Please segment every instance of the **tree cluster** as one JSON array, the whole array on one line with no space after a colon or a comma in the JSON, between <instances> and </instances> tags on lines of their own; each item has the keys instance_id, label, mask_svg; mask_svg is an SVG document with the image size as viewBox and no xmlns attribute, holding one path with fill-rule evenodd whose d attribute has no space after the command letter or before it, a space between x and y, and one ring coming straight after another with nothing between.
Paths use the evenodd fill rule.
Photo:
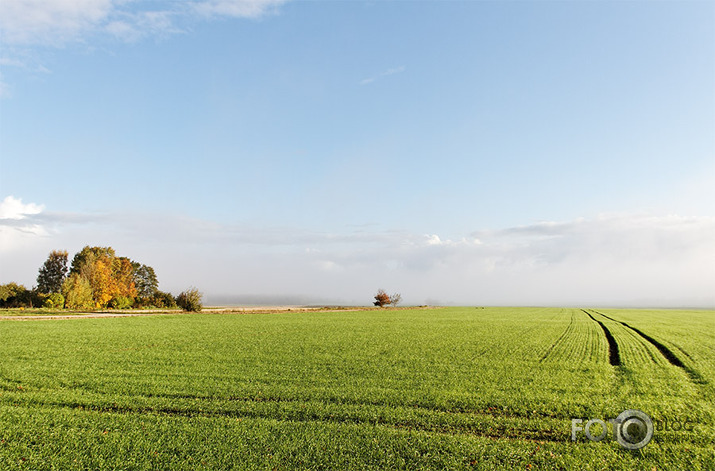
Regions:
<instances>
[{"instance_id":1,"label":"tree cluster","mask_svg":"<svg viewBox=\"0 0 715 471\"><path fill-rule=\"evenodd\" d=\"M38 307L80 309L145 307L172 308L177 306L178 299L189 299L186 310L201 310L201 294L194 288L186 291L176 298L172 294L159 291L157 275L152 267L136 262L126 257L117 256L114 249L110 247L94 247L86 246L74 256L68 268L68 253L64 251L52 251L40 269L37 278L37 287L30 290L16 283L0 285L0 307Z\"/></svg>"},{"instance_id":2,"label":"tree cluster","mask_svg":"<svg viewBox=\"0 0 715 471\"><path fill-rule=\"evenodd\" d=\"M0 286L0 307L6 307L10 308L17 307L25 307L42 306L43 300L36 290L29 290L23 285L12 282Z\"/></svg>"},{"instance_id":3,"label":"tree cluster","mask_svg":"<svg viewBox=\"0 0 715 471\"><path fill-rule=\"evenodd\" d=\"M382 289L379 289L374 297L375 300L373 304L376 306L383 307L389 305L397 306L397 304L401 302L402 298L399 293L395 293L392 295L388 295L386 291Z\"/></svg>"}]
</instances>

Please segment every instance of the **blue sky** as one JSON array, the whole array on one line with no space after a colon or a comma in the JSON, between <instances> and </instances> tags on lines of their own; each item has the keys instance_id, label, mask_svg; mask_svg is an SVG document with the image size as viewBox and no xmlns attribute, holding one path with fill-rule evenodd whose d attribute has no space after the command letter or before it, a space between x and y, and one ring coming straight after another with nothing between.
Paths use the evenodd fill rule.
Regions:
<instances>
[{"instance_id":1,"label":"blue sky","mask_svg":"<svg viewBox=\"0 0 715 471\"><path fill-rule=\"evenodd\" d=\"M176 291L195 284L212 300L242 299L368 302L378 287L401 292L406 303L715 305L715 9L712 2L531 2L431 1L357 2L242 0L151 1L86 0L8 1L0 4L0 214L0 283L14 280L30 285L50 249L78 250L85 245L112 245L119 253L154 266L164 289Z\"/></svg>"}]
</instances>

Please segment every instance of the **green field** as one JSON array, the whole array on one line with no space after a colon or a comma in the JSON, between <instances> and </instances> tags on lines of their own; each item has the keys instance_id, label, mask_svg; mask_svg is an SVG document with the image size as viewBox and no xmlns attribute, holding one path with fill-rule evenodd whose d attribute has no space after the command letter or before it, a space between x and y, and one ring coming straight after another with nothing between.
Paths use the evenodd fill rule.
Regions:
<instances>
[{"instance_id":1,"label":"green field","mask_svg":"<svg viewBox=\"0 0 715 471\"><path fill-rule=\"evenodd\" d=\"M0 321L0 469L636 469L715 469L715 311L590 310L551 308L471 308L253 314L206 314L30 321ZM657 422L653 440L639 451L626 450L613 440L587 441L582 432L576 442L571 441L571 418L614 418L625 409L641 409Z\"/></svg>"}]
</instances>

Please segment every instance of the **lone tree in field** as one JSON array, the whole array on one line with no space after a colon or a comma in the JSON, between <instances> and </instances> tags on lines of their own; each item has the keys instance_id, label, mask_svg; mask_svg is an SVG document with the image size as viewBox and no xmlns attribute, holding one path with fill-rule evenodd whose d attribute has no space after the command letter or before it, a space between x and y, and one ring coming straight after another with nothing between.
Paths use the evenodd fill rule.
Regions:
<instances>
[{"instance_id":1,"label":"lone tree in field","mask_svg":"<svg viewBox=\"0 0 715 471\"><path fill-rule=\"evenodd\" d=\"M390 296L383 289L379 289L377 293L374 297L375 300L374 305L376 306L383 307L391 303Z\"/></svg>"},{"instance_id":2,"label":"lone tree in field","mask_svg":"<svg viewBox=\"0 0 715 471\"><path fill-rule=\"evenodd\" d=\"M47 294L56 293L60 293L64 281L67 275L68 267L68 251L55 251L51 252L43 265L39 270L37 281L37 290L41 293Z\"/></svg>"},{"instance_id":3,"label":"lone tree in field","mask_svg":"<svg viewBox=\"0 0 715 471\"><path fill-rule=\"evenodd\" d=\"M391 305L396 306L401 302L402 298L400 293L395 293L391 296L387 294L385 290L379 289L377 293L374 297L375 301L373 304L376 306L383 307L387 305Z\"/></svg>"},{"instance_id":4,"label":"lone tree in field","mask_svg":"<svg viewBox=\"0 0 715 471\"><path fill-rule=\"evenodd\" d=\"M176 299L176 303L179 307L185 311L190 311L197 312L201 311L202 307L202 300L203 294L195 288L191 288L179 294Z\"/></svg>"}]
</instances>

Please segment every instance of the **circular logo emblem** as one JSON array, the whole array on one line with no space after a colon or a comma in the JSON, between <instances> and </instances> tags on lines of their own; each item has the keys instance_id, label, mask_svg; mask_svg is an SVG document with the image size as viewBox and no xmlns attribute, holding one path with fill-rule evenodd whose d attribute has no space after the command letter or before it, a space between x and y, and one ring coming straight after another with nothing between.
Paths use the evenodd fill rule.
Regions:
<instances>
[{"instance_id":1,"label":"circular logo emblem","mask_svg":"<svg viewBox=\"0 0 715 471\"><path fill-rule=\"evenodd\" d=\"M616 419L615 435L616 439L620 445L627 449L636 450L642 448L648 444L653 437L654 429L652 421L650 417L642 411L633 409L629 409L622 412Z\"/></svg>"}]
</instances>

